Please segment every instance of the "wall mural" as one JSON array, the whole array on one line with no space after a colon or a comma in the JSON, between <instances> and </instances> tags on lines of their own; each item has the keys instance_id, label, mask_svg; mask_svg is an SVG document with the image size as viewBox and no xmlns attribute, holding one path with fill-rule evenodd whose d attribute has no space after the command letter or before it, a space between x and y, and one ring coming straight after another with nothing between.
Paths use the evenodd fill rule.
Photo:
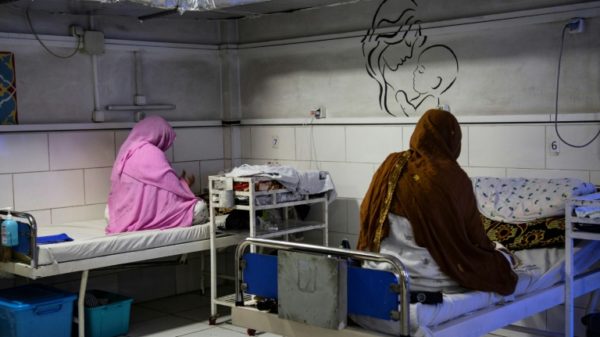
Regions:
<instances>
[{"instance_id":1,"label":"wall mural","mask_svg":"<svg viewBox=\"0 0 600 337\"><path fill-rule=\"evenodd\" d=\"M391 9L392 3L397 6L397 0L383 0L377 9L373 18L371 26L362 41L363 54L366 59L366 67L368 75L376 81L379 87L379 104L381 109L393 116L414 116L430 108L439 106L443 102L439 99L456 83L459 67L457 56L452 49L445 45L433 43L421 30L420 20L415 16L418 5L416 0L407 1L407 5L404 10ZM381 29L390 25L398 28Z\"/></svg>"}]
</instances>

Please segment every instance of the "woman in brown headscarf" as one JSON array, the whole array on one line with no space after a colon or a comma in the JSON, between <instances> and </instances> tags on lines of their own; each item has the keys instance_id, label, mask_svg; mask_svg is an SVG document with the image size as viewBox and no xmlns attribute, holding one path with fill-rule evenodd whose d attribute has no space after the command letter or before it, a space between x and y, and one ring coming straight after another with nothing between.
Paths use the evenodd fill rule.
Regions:
<instances>
[{"instance_id":1,"label":"woman in brown headscarf","mask_svg":"<svg viewBox=\"0 0 600 337\"><path fill-rule=\"evenodd\" d=\"M513 293L518 279L505 255L495 249L495 245L486 236L478 211L471 181L456 161L461 150L461 132L459 124L453 115L443 110L429 110L420 119L410 140L410 150L389 155L374 175L360 209L360 232L357 249L379 252L390 232L389 218L404 219L409 221L412 233L403 235L427 250L443 274L462 287L475 290L490 291L505 295ZM393 234L387 239L392 241L400 236ZM422 267L426 268L427 258ZM386 248L391 249L388 241Z\"/></svg>"}]
</instances>

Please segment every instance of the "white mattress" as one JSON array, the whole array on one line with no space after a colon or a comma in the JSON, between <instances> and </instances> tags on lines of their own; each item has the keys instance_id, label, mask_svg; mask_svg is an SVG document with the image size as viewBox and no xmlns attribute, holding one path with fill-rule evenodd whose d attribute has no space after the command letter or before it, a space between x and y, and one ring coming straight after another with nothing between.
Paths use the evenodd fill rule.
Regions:
<instances>
[{"instance_id":1,"label":"white mattress","mask_svg":"<svg viewBox=\"0 0 600 337\"><path fill-rule=\"evenodd\" d=\"M151 230L113 234L109 235L105 234L106 220L85 221L68 223L61 225L39 226L38 231L38 236L55 235L65 233L74 240L70 242L43 245L39 246L39 266L63 262L87 259L97 257L172 245L201 240L208 239L210 235L210 223L188 227L174 228L162 230Z\"/></svg>"},{"instance_id":2,"label":"white mattress","mask_svg":"<svg viewBox=\"0 0 600 337\"><path fill-rule=\"evenodd\" d=\"M416 336L429 336L430 332L428 328L477 310L506 301L512 301L515 297L549 287L562 280L564 261L563 249L552 248L554 249L535 249L519 251L517 255L521 259L523 266L518 270L519 280L514 294L510 296L503 296L493 293L474 291L464 293L448 294L443 294L443 303L438 305L410 304L410 311L411 329ZM599 260L600 242L585 242L575 249L574 256L575 270L583 271L589 268ZM356 316L351 316L355 322L368 329L395 335L399 335L399 325L397 321L389 321L363 316Z\"/></svg>"}]
</instances>

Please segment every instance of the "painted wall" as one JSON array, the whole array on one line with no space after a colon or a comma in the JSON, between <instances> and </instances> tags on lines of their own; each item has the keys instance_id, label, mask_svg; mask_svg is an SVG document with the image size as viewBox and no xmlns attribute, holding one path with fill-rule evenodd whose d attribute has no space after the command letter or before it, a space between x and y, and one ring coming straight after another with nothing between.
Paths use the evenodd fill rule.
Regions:
<instances>
[{"instance_id":1,"label":"painted wall","mask_svg":"<svg viewBox=\"0 0 600 337\"><path fill-rule=\"evenodd\" d=\"M240 93L243 118L304 118L315 106L326 105L329 117L397 116L419 116L426 110L440 103L449 105L456 115L550 114L554 112L558 61L560 49L562 28L571 15L585 12L575 11L567 13L535 15L521 12L467 20L440 21L422 25L422 40L427 39L422 47L415 46L410 54L403 50L402 43L391 44L383 50L382 41L389 30L374 34L370 43L361 43L370 24L368 18L361 17L364 28L360 35L356 33L240 45ZM565 34L561 68L559 107L560 113L594 113L600 109L600 42L596 37L600 32L600 18L594 16L586 18L586 31L580 34ZM445 79L440 89L447 85L445 93L432 87L418 88L421 77L416 69L427 66L428 75ZM415 109L400 109L406 105L398 93L404 93L415 103L428 94L434 95ZM450 54L425 57L434 45L448 47L455 55L455 61ZM379 84L373 77L380 77L380 82L388 93L383 102L390 108L380 109ZM373 51L375 75L370 76L366 71L367 57ZM258 27L269 26L269 22L255 22ZM596 12L587 10L588 15L600 15ZM447 74L459 66L455 75ZM402 63L402 58L408 55L408 59Z\"/></svg>"}]
</instances>

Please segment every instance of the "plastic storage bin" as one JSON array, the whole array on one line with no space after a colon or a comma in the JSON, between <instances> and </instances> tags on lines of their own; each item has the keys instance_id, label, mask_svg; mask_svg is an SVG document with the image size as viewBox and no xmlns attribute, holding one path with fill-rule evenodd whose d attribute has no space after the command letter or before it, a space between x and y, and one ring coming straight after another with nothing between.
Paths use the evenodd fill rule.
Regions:
<instances>
[{"instance_id":1,"label":"plastic storage bin","mask_svg":"<svg viewBox=\"0 0 600 337\"><path fill-rule=\"evenodd\" d=\"M71 337L74 302L78 296L57 289L41 285L33 284L14 288L0 290L0 337L39 337L43 336L62 337Z\"/></svg>"},{"instance_id":2,"label":"plastic storage bin","mask_svg":"<svg viewBox=\"0 0 600 337\"><path fill-rule=\"evenodd\" d=\"M130 311L133 299L120 295L108 292L97 290L90 290L87 295L93 297L101 303L107 300L107 304L85 308L85 331L86 337L113 337L126 335L129 329Z\"/></svg>"}]
</instances>

